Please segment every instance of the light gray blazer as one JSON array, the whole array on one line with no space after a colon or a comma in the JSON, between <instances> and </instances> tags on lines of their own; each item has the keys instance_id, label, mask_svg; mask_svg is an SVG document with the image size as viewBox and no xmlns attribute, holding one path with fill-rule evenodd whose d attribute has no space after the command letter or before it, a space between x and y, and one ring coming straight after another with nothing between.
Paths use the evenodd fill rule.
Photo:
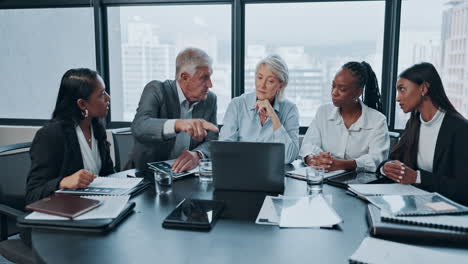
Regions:
<instances>
[{"instance_id":1,"label":"light gray blazer","mask_svg":"<svg viewBox=\"0 0 468 264\"><path fill-rule=\"evenodd\" d=\"M168 160L175 143L176 136L165 140L163 136L163 131L164 123L169 119L180 119L180 104L175 80L167 80L163 82L157 81L152 81L146 85L140 99L136 114L131 127L132 133L135 139L135 143L131 157L125 169L133 168L144 169L147 167L146 163L149 162ZM203 119L217 125L217 99L215 93L209 92L206 100L202 101L195 105L192 114L192 118L197 119ZM191 139L189 150L198 150L209 157L209 141L218 139L218 133L208 131L208 136L201 142L197 142Z\"/></svg>"}]
</instances>

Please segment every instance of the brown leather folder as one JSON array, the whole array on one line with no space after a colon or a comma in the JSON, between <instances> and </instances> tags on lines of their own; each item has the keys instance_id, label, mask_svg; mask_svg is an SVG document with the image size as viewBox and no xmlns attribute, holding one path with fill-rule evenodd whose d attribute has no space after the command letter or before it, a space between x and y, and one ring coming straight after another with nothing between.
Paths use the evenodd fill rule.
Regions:
<instances>
[{"instance_id":1,"label":"brown leather folder","mask_svg":"<svg viewBox=\"0 0 468 264\"><path fill-rule=\"evenodd\" d=\"M83 198L75 195L55 194L35 202L26 206L26 209L34 211L61 216L65 217L72 218L76 217L97 207L101 204L101 201L87 198Z\"/></svg>"}]
</instances>

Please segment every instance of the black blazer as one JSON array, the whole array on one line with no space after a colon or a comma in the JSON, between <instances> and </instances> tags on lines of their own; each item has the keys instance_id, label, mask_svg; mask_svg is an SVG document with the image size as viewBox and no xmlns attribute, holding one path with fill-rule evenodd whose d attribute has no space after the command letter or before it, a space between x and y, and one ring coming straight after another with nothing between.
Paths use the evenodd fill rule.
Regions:
<instances>
[{"instance_id":1,"label":"black blazer","mask_svg":"<svg viewBox=\"0 0 468 264\"><path fill-rule=\"evenodd\" d=\"M31 168L27 179L26 194L26 204L28 204L48 196L58 189L59 183L63 178L72 174L79 170L84 168L81 152L74 126L70 124L59 121L51 121L38 131L35 136L30 150L31 162ZM102 165L99 175L104 176L114 172L113 163L110 156L109 145L105 138L98 139L96 133L94 134L98 141L98 146L100 153Z\"/></svg>"},{"instance_id":2,"label":"black blazer","mask_svg":"<svg viewBox=\"0 0 468 264\"><path fill-rule=\"evenodd\" d=\"M446 113L437 138L433 162L433 173L424 170L420 170L416 163L416 169L421 172L421 183L418 187L431 192L437 192L453 200L463 204L468 205L468 121L464 118ZM417 160L417 152L413 152L413 160ZM399 157L391 157L391 159L399 159ZM384 161L381 166L386 162Z\"/></svg>"}]
</instances>

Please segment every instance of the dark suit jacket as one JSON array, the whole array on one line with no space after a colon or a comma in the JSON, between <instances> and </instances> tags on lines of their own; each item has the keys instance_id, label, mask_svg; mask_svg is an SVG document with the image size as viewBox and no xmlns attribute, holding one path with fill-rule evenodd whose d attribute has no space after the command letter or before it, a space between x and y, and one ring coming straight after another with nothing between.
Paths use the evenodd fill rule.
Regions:
<instances>
[{"instance_id":1,"label":"dark suit jacket","mask_svg":"<svg viewBox=\"0 0 468 264\"><path fill-rule=\"evenodd\" d=\"M432 173L419 169L417 165L415 169L420 170L421 174L421 183L417 186L431 192L437 192L453 200L463 204L468 205L468 120L454 115L446 114L443 121L437 138L434 156ZM411 154L416 161L417 159L417 152ZM399 157L391 157L391 159L399 159ZM386 162L385 160L381 166Z\"/></svg>"},{"instance_id":2,"label":"dark suit jacket","mask_svg":"<svg viewBox=\"0 0 468 264\"><path fill-rule=\"evenodd\" d=\"M175 143L176 137L166 138L163 135L164 123L169 119L180 119L180 104L175 80L167 80L163 82L157 81L152 81L146 85L142 94L137 111L131 127L135 142L132 154L129 162L126 166L127 169L132 168L144 169L147 167L146 163L155 161L168 160ZM217 120L216 116L217 110L216 96L209 91L207 99L199 102L192 111L192 118L197 118L206 120L217 125ZM208 136L201 142L191 141L189 150L199 150L209 157L209 141L218 139L218 133L208 131Z\"/></svg>"},{"instance_id":3,"label":"dark suit jacket","mask_svg":"<svg viewBox=\"0 0 468 264\"><path fill-rule=\"evenodd\" d=\"M59 183L63 178L72 174L79 170L84 168L81 152L74 126L60 121L51 121L37 132L35 136L30 150L31 162L31 169L28 175L26 193L26 203L28 204L48 196L58 189ZM114 172L113 165L110 155L108 143L105 139L98 140L98 146L100 153L102 165L99 175L104 176Z\"/></svg>"}]
</instances>

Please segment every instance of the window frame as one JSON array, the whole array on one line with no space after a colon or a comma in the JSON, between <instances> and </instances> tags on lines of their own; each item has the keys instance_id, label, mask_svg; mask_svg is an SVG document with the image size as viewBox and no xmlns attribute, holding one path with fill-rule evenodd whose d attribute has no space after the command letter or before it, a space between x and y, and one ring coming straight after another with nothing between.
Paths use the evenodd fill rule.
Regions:
<instances>
[{"instance_id":1,"label":"window frame","mask_svg":"<svg viewBox=\"0 0 468 264\"><path fill-rule=\"evenodd\" d=\"M174 5L190 5L231 4L231 61L232 73L231 94L233 98L244 93L244 67L245 45L245 7L249 4L264 4L326 2L363 2L367 1L380 2L385 2L384 35L381 86L382 102L390 131L402 131L394 129L395 121L395 103L396 91L395 87L397 74L401 8L401 0L272 0L165 0L95 0L91 2L87 0L50 0L26 1L5 0L0 3L0 9L26 9L92 7L94 15L94 27L96 54L96 69L104 79L105 83L109 85L109 50L107 16L107 8L119 6ZM22 119L0 118L0 125L29 126L42 126L49 120L37 119ZM112 121L110 112L106 118L107 128L117 128L130 126L132 122ZM300 127L300 134L304 134L308 127ZM106 91L110 94L110 87L106 84ZM113 111L111 106L109 111Z\"/></svg>"}]
</instances>

